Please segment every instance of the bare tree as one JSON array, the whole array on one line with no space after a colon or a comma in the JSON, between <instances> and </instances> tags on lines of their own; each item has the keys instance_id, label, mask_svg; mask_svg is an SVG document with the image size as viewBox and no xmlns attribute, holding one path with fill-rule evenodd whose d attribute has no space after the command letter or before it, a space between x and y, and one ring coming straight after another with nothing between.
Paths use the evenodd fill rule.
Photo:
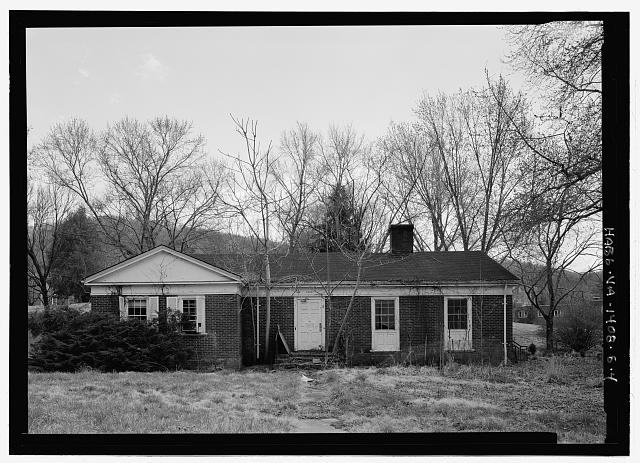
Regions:
<instances>
[{"instance_id":1,"label":"bare tree","mask_svg":"<svg viewBox=\"0 0 640 463\"><path fill-rule=\"evenodd\" d=\"M97 223L106 242L117 249L123 257L129 257L145 251L161 243L183 248L209 219L216 205L219 185L204 174L209 171L203 169L204 151L204 139L201 135L193 136L191 123L162 116L145 123L126 118L110 126L100 136L96 136L85 121L76 119L54 126L41 144L36 149L40 164L55 183L69 189L83 202Z\"/></svg>"},{"instance_id":2,"label":"bare tree","mask_svg":"<svg viewBox=\"0 0 640 463\"><path fill-rule=\"evenodd\" d=\"M526 127L526 105L521 95L513 93L505 81L500 77L497 82L491 82L493 92L488 88L463 92L450 96L441 94L436 97L425 96L419 101L416 111L418 122L412 125L393 125L383 143L384 149L395 156L394 178L407 199L403 199L408 215L419 216L423 210L429 218L427 226L432 231L432 246L434 250L446 250L460 247L464 250L478 249L486 253L497 252L506 217L504 211L518 181L513 161L523 152L524 144L512 127L512 121L517 121L521 127Z\"/></svg>"},{"instance_id":3,"label":"bare tree","mask_svg":"<svg viewBox=\"0 0 640 463\"><path fill-rule=\"evenodd\" d=\"M368 154L370 150L370 146L364 141L364 134L358 134L351 125L344 126L330 125L327 136L320 144L320 152L322 167L322 184L326 187L332 187L336 185L344 185L352 183L354 174L357 170L362 158Z\"/></svg>"},{"instance_id":4,"label":"bare tree","mask_svg":"<svg viewBox=\"0 0 640 463\"><path fill-rule=\"evenodd\" d=\"M352 212L354 216L354 225L358 228L356 235L358 241L357 245L353 245L354 234L350 233L346 236L337 233L332 242L337 248L356 268L355 281L352 281L353 287L348 305L339 325L331 352L337 353L343 335L359 289L363 272L369 258L374 250L379 250L387 235L387 222L383 219L389 216L388 203L383 193L384 178L389 160L388 154L384 152L376 153L364 144L364 137L355 136L355 132L350 127L341 131L334 128L330 131L333 147L342 147L340 155L333 157L325 157L325 162L338 161L337 165L326 165L327 171L335 173L334 180L345 182L349 192L338 205ZM329 283L331 276L327 273L327 287L331 287ZM329 218L328 209L324 217ZM357 144L352 142L358 140Z\"/></svg>"},{"instance_id":5,"label":"bare tree","mask_svg":"<svg viewBox=\"0 0 640 463\"><path fill-rule=\"evenodd\" d=\"M61 226L71 212L73 203L71 195L62 187L55 185L45 185L37 187L29 183L27 195L27 253L29 261L28 270L28 279L32 285L36 287L40 293L44 307L48 308L50 304L50 280L52 276L52 272L60 262L60 258L64 253L62 242Z\"/></svg>"},{"instance_id":6,"label":"bare tree","mask_svg":"<svg viewBox=\"0 0 640 463\"><path fill-rule=\"evenodd\" d=\"M509 257L521 278L523 287L528 299L546 321L547 348L552 350L554 343L554 314L560 303L572 295L585 276L599 266L597 259L592 261L591 267L572 283L568 285L566 276L580 258L595 257L599 248L597 243L599 237L595 222L587 220L591 215L590 211L584 208L584 193L578 187L559 189L553 186L560 180L542 177L536 167L539 163L533 154L531 164L525 164L529 170L526 181L522 186L518 201L514 206L514 213L520 226L512 228L505 240Z\"/></svg>"},{"instance_id":7,"label":"bare tree","mask_svg":"<svg viewBox=\"0 0 640 463\"><path fill-rule=\"evenodd\" d=\"M474 171L480 186L478 207L480 214L477 231L473 232L481 251L487 253L494 250L500 236L500 228L504 226L508 217L503 213L519 180L515 166L515 161L523 152L524 145L512 126L512 121L517 121L520 127L526 127L528 120L526 116L526 106L522 95L513 93L501 75L496 82L489 81L490 90L486 88L476 91L468 92L462 102L461 110L468 139L468 145L475 163Z\"/></svg>"},{"instance_id":8,"label":"bare tree","mask_svg":"<svg viewBox=\"0 0 640 463\"><path fill-rule=\"evenodd\" d=\"M279 225L282 229L288 244L288 251L293 252L298 249L301 235L308 226L308 212L315 202L315 194L317 189L318 175L319 136L312 131L306 123L297 122L296 128L283 132L281 137L279 161L274 169L274 176L280 187L277 191L278 199L275 203L275 212Z\"/></svg>"},{"instance_id":9,"label":"bare tree","mask_svg":"<svg viewBox=\"0 0 640 463\"><path fill-rule=\"evenodd\" d=\"M463 250L471 250L474 245L474 233L479 217L479 210L477 203L480 187L473 171L473 161L466 148L466 126L460 111L460 101L463 95L449 96L442 94L435 98L427 96L420 101L416 111L442 163L443 180L447 190L449 200L452 206L456 222L456 241L460 240Z\"/></svg>"},{"instance_id":10,"label":"bare tree","mask_svg":"<svg viewBox=\"0 0 640 463\"><path fill-rule=\"evenodd\" d=\"M516 68L525 72L529 78L531 87L543 97L540 101L545 105L543 113L536 118L535 130L529 132L514 124L524 142L539 157L546 161L547 175L560 176L565 180L554 187L561 188L577 185L588 192L587 203L592 214L596 214L602 210L601 191L602 149L602 113L601 52L604 41L603 26L601 22L574 21L570 22L555 22L536 25L510 26L506 28L507 37L513 47L507 59ZM548 150L548 139L554 139L553 150Z\"/></svg>"},{"instance_id":11,"label":"bare tree","mask_svg":"<svg viewBox=\"0 0 640 463\"><path fill-rule=\"evenodd\" d=\"M325 242L328 242L329 250L361 248L364 243L376 238L375 234L379 231L375 225L381 222L383 216L379 215L375 223L367 222L366 216L372 214L374 204L379 211L382 201L377 201L382 185L381 180L385 175L384 169L387 162L387 153L376 153L370 143L366 143L363 134L359 134L350 126L340 127L332 125L329 129L327 138L321 142L318 197L320 205L315 223L310 224L318 238L313 246L317 251L325 252Z\"/></svg>"},{"instance_id":12,"label":"bare tree","mask_svg":"<svg viewBox=\"0 0 640 463\"><path fill-rule=\"evenodd\" d=\"M392 202L391 208L398 213L393 215L391 222L399 215L403 220L418 224L423 216L428 218L424 226L432 233L430 242L421 238L419 227L414 228L415 244L422 250L431 250L438 251L447 250L454 245L455 234L453 210L448 198L446 186L443 180L442 163L425 131L417 124L400 123L391 125L386 136L380 142L381 149L386 153L390 160L391 176L384 183L386 197Z\"/></svg>"},{"instance_id":13,"label":"bare tree","mask_svg":"<svg viewBox=\"0 0 640 463\"><path fill-rule=\"evenodd\" d=\"M270 264L271 254L280 246L271 239L270 226L275 217L276 205L274 170L277 159L273 158L271 141L264 149L258 141L258 122L250 119L241 119L231 116L236 127L236 131L242 138L245 145L246 160L240 154L234 155L224 154L231 162L230 171L232 175L227 176L224 194L222 200L231 218L239 219L244 226L247 233L255 239L256 251L262 256L264 273L263 278L265 289L266 304L265 311L266 318L265 331L265 358L269 359L270 352L271 312L271 268Z\"/></svg>"},{"instance_id":14,"label":"bare tree","mask_svg":"<svg viewBox=\"0 0 640 463\"><path fill-rule=\"evenodd\" d=\"M201 169L191 171L176 179L176 184L160 199L159 206L161 222L161 237L166 240L168 246L182 252L187 250L213 231L222 213L220 198L223 180L226 174L224 166L216 160L201 164Z\"/></svg>"}]
</instances>

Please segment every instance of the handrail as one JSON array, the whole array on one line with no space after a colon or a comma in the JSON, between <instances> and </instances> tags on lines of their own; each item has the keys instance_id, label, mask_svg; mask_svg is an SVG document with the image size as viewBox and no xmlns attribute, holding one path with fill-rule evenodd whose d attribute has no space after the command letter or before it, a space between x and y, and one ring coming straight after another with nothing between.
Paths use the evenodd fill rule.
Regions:
<instances>
[{"instance_id":1,"label":"handrail","mask_svg":"<svg viewBox=\"0 0 640 463\"><path fill-rule=\"evenodd\" d=\"M528 358L528 352L527 348L512 340L511 344L512 344L516 361L525 360Z\"/></svg>"}]
</instances>

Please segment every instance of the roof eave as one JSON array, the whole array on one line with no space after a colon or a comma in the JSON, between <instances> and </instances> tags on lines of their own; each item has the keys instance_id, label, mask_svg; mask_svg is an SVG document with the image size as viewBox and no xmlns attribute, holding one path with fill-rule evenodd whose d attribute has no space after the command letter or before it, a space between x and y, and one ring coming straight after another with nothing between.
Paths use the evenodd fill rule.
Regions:
<instances>
[{"instance_id":1,"label":"roof eave","mask_svg":"<svg viewBox=\"0 0 640 463\"><path fill-rule=\"evenodd\" d=\"M458 286L471 285L475 286L490 285L514 285L520 283L519 279L503 280L442 280L438 281L416 280L370 280L357 282L353 280L328 281L324 280L320 281L316 280L300 280L296 282L273 282L272 284L276 286L291 286L292 284L305 285L323 285L329 283L348 286L362 285L393 286Z\"/></svg>"}]
</instances>

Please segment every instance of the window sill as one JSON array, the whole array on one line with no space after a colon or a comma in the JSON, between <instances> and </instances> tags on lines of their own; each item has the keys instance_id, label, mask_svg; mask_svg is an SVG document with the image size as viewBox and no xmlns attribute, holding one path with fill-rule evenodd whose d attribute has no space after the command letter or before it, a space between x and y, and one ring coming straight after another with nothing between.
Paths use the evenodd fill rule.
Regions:
<instances>
[{"instance_id":1,"label":"window sill","mask_svg":"<svg viewBox=\"0 0 640 463\"><path fill-rule=\"evenodd\" d=\"M206 336L209 334L205 332L204 333L188 332L181 332L180 334L184 336L191 337L197 337Z\"/></svg>"}]
</instances>

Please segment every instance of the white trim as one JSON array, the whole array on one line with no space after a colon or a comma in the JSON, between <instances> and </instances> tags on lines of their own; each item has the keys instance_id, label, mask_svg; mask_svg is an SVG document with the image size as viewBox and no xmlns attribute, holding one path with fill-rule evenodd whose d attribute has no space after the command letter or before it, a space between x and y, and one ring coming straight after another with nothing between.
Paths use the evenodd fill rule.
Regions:
<instances>
[{"instance_id":1,"label":"white trim","mask_svg":"<svg viewBox=\"0 0 640 463\"><path fill-rule=\"evenodd\" d=\"M505 284L505 293L503 299L503 364L506 366L508 362L507 347L507 292L507 288ZM482 330L482 324L481 327ZM513 324L513 319L512 322Z\"/></svg>"},{"instance_id":2,"label":"white trim","mask_svg":"<svg viewBox=\"0 0 640 463\"><path fill-rule=\"evenodd\" d=\"M435 295L440 296L452 296L487 295L503 296L505 293L504 286L498 285L491 285L479 286L472 284L465 284L446 286L415 285L415 286L402 285L390 286L367 285L366 283L360 285L356 295L364 297L385 297ZM326 289L320 285L305 284L305 285L276 286L271 289L271 297L328 297ZM331 292L331 296L341 297L353 295L354 287L345 284L337 287ZM265 297L265 290L261 288L257 290L253 288L249 288L242 293L252 297ZM508 290L506 294L512 294Z\"/></svg>"},{"instance_id":3,"label":"white trim","mask_svg":"<svg viewBox=\"0 0 640 463\"><path fill-rule=\"evenodd\" d=\"M184 314L184 300L194 300L196 303L196 308L195 333L188 331L182 331L183 333L190 334L206 334L206 300L204 296L196 295L180 295L176 297L177 301L177 310Z\"/></svg>"},{"instance_id":4,"label":"white trim","mask_svg":"<svg viewBox=\"0 0 640 463\"><path fill-rule=\"evenodd\" d=\"M91 295L109 295L113 294L126 295L134 295L138 294L151 295L183 295L232 294L241 294L243 286L239 283L230 282L225 284L218 284L202 283L198 285L169 284L123 285L117 285L113 284L107 285L91 285Z\"/></svg>"},{"instance_id":5,"label":"white trim","mask_svg":"<svg viewBox=\"0 0 640 463\"><path fill-rule=\"evenodd\" d=\"M181 281L177 282L161 283L166 286L175 285L208 285L210 286L236 284L240 284L240 282L236 283L232 282L226 282L222 281L220 282L210 281L206 282L200 281ZM133 286L148 285L157 285L154 283L150 283L149 281L143 282L134 282L128 281L125 283L103 282L90 283L92 284L86 286L96 287L99 286L106 286L129 285ZM157 284L161 284L159 281Z\"/></svg>"},{"instance_id":6,"label":"white trim","mask_svg":"<svg viewBox=\"0 0 640 463\"><path fill-rule=\"evenodd\" d=\"M147 299L147 320L153 320L159 318L159 296L148 296Z\"/></svg>"},{"instance_id":7,"label":"white trim","mask_svg":"<svg viewBox=\"0 0 640 463\"><path fill-rule=\"evenodd\" d=\"M150 320L150 311L149 296L145 295L138 295L134 294L132 295L128 295L124 297L124 313L125 319L130 319L129 312L129 299L145 299L145 320ZM142 319L137 317L133 317L136 319Z\"/></svg>"},{"instance_id":8,"label":"white trim","mask_svg":"<svg viewBox=\"0 0 640 463\"><path fill-rule=\"evenodd\" d=\"M301 300L316 299L321 300L321 322L322 326L321 331L321 348L326 350L326 331L325 314L326 310L325 301L324 297L295 297L294 300L294 351L298 351L298 305Z\"/></svg>"},{"instance_id":9,"label":"white trim","mask_svg":"<svg viewBox=\"0 0 640 463\"><path fill-rule=\"evenodd\" d=\"M162 245L145 252L87 277L83 282L86 285L90 286L95 284L92 281L128 267L160 252L166 252L174 256L185 260L196 265L224 276L237 282L241 282L241 278L240 276L219 268L207 263Z\"/></svg>"},{"instance_id":10,"label":"white trim","mask_svg":"<svg viewBox=\"0 0 640 463\"><path fill-rule=\"evenodd\" d=\"M394 300L394 310L395 318L394 322L395 328L395 347L394 351L400 351L400 324L399 297L375 296L371 298L371 352L382 351L389 351L387 350L377 350L375 344L375 332L380 330L376 330L375 325L375 300ZM386 331L393 331L391 330L383 330Z\"/></svg>"},{"instance_id":11,"label":"white trim","mask_svg":"<svg viewBox=\"0 0 640 463\"><path fill-rule=\"evenodd\" d=\"M448 339L448 334L449 330L448 325L448 301L451 299L467 299L467 329L468 335L469 349L463 349L460 351L469 351L473 350L473 328L472 319L473 321L472 312L472 296L445 296L443 305L444 311L444 330L443 337L445 344L445 350L449 350Z\"/></svg>"}]
</instances>

